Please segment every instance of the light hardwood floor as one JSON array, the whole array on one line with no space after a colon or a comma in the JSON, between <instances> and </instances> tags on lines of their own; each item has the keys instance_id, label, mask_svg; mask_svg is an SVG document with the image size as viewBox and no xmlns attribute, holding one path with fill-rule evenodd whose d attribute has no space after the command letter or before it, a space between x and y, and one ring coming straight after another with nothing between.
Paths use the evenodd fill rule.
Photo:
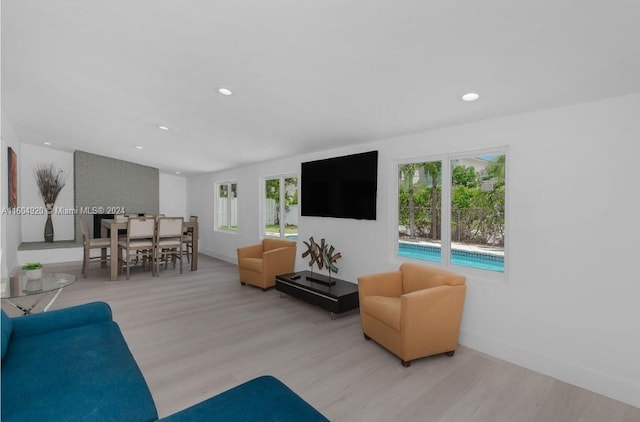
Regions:
<instances>
[{"instance_id":1,"label":"light hardwood floor","mask_svg":"<svg viewBox=\"0 0 640 422\"><path fill-rule=\"evenodd\" d=\"M616 401L461 346L454 357L438 356L417 360L408 368L403 368L396 357L372 342L363 339L357 312L332 321L327 312L272 290L266 291L239 284L237 266L201 255L198 272L163 270L157 279L134 268L130 280L108 281L108 270L92 265L89 278L80 280L64 291L52 309L98 300L108 302L150 387L161 417L182 409L257 376L267 374L276 376L333 421L545 421L640 421L640 409ZM80 262L45 266L47 270L80 274ZM17 311L3 303L3 308L14 316Z\"/></svg>"}]
</instances>

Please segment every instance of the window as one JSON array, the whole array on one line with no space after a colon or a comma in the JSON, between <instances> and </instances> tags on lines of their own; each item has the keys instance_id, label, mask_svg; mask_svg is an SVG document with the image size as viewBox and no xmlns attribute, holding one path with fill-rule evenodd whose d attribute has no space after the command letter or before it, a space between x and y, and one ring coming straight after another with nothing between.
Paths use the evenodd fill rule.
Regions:
<instances>
[{"instance_id":1,"label":"window","mask_svg":"<svg viewBox=\"0 0 640 422\"><path fill-rule=\"evenodd\" d=\"M505 178L506 156L502 150L487 153L448 157L437 160L401 163L398 168L398 256L461 266L504 273L505 261Z\"/></svg>"},{"instance_id":2,"label":"window","mask_svg":"<svg viewBox=\"0 0 640 422\"><path fill-rule=\"evenodd\" d=\"M217 184L216 209L217 209L216 222L216 230L236 232L238 228L237 225L237 183L233 182L225 182Z\"/></svg>"},{"instance_id":3,"label":"window","mask_svg":"<svg viewBox=\"0 0 640 422\"><path fill-rule=\"evenodd\" d=\"M298 178L294 176L283 176L281 177L264 179L263 212L263 218L264 236L278 237L292 239L297 239L298 233Z\"/></svg>"}]
</instances>

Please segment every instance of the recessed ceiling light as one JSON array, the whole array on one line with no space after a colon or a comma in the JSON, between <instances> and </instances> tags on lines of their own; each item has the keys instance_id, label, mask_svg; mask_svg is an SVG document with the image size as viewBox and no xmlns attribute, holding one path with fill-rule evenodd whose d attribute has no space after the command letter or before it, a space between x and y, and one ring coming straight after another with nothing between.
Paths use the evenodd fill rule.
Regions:
<instances>
[{"instance_id":1,"label":"recessed ceiling light","mask_svg":"<svg viewBox=\"0 0 640 422\"><path fill-rule=\"evenodd\" d=\"M165 126L159 125L158 128L162 130L167 131L169 130L169 128Z\"/></svg>"},{"instance_id":2,"label":"recessed ceiling light","mask_svg":"<svg viewBox=\"0 0 640 422\"><path fill-rule=\"evenodd\" d=\"M135 146L136 149L142 150L143 148L143 146Z\"/></svg>"},{"instance_id":3,"label":"recessed ceiling light","mask_svg":"<svg viewBox=\"0 0 640 422\"><path fill-rule=\"evenodd\" d=\"M462 96L462 100L469 102L478 100L479 98L479 94L471 92L469 93L467 93Z\"/></svg>"},{"instance_id":4,"label":"recessed ceiling light","mask_svg":"<svg viewBox=\"0 0 640 422\"><path fill-rule=\"evenodd\" d=\"M232 95L232 91L226 88L220 88L219 87L218 92L223 95L228 96Z\"/></svg>"},{"instance_id":5,"label":"recessed ceiling light","mask_svg":"<svg viewBox=\"0 0 640 422\"><path fill-rule=\"evenodd\" d=\"M44 145L50 146L53 144L50 142L46 141L45 140Z\"/></svg>"}]
</instances>

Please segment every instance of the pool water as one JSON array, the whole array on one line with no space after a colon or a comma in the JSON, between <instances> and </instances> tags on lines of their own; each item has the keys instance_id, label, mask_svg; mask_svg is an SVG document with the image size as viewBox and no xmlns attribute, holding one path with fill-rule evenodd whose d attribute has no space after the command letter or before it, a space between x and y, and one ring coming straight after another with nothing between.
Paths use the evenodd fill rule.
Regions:
<instances>
[{"instance_id":1,"label":"pool water","mask_svg":"<svg viewBox=\"0 0 640 422\"><path fill-rule=\"evenodd\" d=\"M457 265L499 272L504 272L504 257L493 255L453 249L452 252L452 263ZM405 257L435 262L441 262L441 251L439 247L424 245L404 243L400 242L397 255Z\"/></svg>"}]
</instances>

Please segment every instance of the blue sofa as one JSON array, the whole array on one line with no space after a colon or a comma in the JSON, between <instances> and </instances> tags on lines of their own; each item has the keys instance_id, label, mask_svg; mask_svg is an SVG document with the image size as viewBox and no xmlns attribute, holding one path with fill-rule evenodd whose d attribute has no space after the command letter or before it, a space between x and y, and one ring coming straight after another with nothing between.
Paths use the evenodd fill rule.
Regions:
<instances>
[{"instance_id":1,"label":"blue sofa","mask_svg":"<svg viewBox=\"0 0 640 422\"><path fill-rule=\"evenodd\" d=\"M2 360L1 381L1 421L153 421L158 420L157 410L147 384L125 341L117 324L113 321L110 307L102 301L49 312L10 318L2 310L1 321ZM269 375L254 379L163 419L161 421L327 421L327 419L277 379Z\"/></svg>"}]
</instances>

